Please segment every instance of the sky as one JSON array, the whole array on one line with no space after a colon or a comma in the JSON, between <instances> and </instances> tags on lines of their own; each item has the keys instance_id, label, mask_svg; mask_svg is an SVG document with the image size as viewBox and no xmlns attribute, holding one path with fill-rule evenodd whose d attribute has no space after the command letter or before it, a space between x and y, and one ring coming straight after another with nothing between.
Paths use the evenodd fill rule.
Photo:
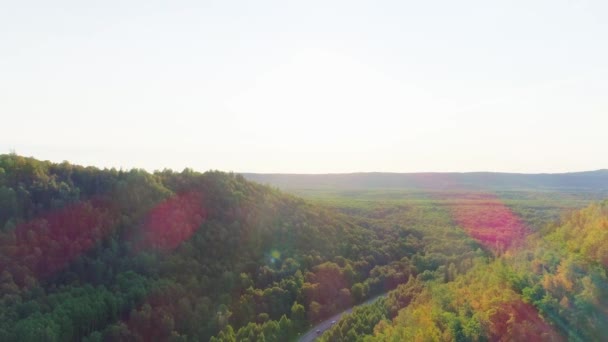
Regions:
<instances>
[{"instance_id":1,"label":"sky","mask_svg":"<svg viewBox=\"0 0 608 342\"><path fill-rule=\"evenodd\" d=\"M78 164L121 168L218 170L239 172L316 173L376 171L399 172L438 171L567 172L608 168L608 2L604 1L212 1L0 1L0 153L14 153L59 162L66 160Z\"/></svg>"}]
</instances>

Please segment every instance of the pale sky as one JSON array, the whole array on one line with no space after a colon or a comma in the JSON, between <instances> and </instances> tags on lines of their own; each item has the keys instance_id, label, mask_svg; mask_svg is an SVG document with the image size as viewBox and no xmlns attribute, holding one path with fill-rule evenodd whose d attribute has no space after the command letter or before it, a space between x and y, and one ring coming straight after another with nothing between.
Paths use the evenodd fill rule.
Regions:
<instances>
[{"instance_id":1,"label":"pale sky","mask_svg":"<svg viewBox=\"0 0 608 342\"><path fill-rule=\"evenodd\" d=\"M440 171L564 172L608 168L608 1L283 1L0 1L0 154L12 151L35 158L106 167L158 169L190 167L202 171L325 173L333 172L380 171L404 172Z\"/></svg>"}]
</instances>

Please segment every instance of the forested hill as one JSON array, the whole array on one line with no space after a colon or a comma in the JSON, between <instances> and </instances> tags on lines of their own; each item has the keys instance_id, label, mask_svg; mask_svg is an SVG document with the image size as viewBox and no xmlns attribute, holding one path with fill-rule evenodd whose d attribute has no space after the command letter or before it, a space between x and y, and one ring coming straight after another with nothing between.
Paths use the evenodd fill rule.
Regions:
<instances>
[{"instance_id":1,"label":"forested hill","mask_svg":"<svg viewBox=\"0 0 608 342\"><path fill-rule=\"evenodd\" d=\"M391 223L388 229L317 206L265 186L249 182L239 175L216 172L197 173L190 170L149 173L142 170L103 170L64 163L58 164L15 155L0 155L0 341L101 341L208 340L218 333L271 341L288 341L315 322L353 304L394 287L425 269L434 270L441 264L436 261L454 262L472 256L471 240L460 233L463 249L446 256L435 253L430 260L424 254L423 233Z\"/></svg>"},{"instance_id":2,"label":"forested hill","mask_svg":"<svg viewBox=\"0 0 608 342\"><path fill-rule=\"evenodd\" d=\"M306 271L339 255L349 258L357 254L345 246L360 246L371 235L342 217L266 187L248 182L241 176L217 172L198 173L188 170L179 173L167 171L151 174L141 170L119 171L77 166L67 163L55 164L15 155L1 155L0 163L0 341L67 341L88 338L92 340L166 340L171 337L205 341L230 324L237 329L264 314L264 321L278 323L283 315L295 318L303 327L304 319L297 303ZM238 303L246 291L250 291L247 303ZM284 326L291 320L284 320L281 334L293 333Z\"/></svg>"},{"instance_id":3,"label":"forested hill","mask_svg":"<svg viewBox=\"0 0 608 342\"><path fill-rule=\"evenodd\" d=\"M608 168L596 171L550 174L529 174L482 172L458 173L378 173L318 174L269 174L243 173L244 178L264 184L268 184L285 189L405 189L436 190L464 189L475 190L528 189L567 190L608 190Z\"/></svg>"}]
</instances>

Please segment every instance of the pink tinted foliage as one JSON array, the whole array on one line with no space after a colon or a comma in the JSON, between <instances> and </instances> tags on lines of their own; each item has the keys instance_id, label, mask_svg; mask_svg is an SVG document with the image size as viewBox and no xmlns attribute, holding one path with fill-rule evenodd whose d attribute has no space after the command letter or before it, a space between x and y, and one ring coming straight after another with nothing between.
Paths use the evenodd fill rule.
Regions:
<instances>
[{"instance_id":1,"label":"pink tinted foliage","mask_svg":"<svg viewBox=\"0 0 608 342\"><path fill-rule=\"evenodd\" d=\"M452 216L458 225L464 228L469 235L484 245L494 250L503 250L515 245L523 239L527 233L528 229L518 216L511 211L497 196L490 194L480 194L475 200L469 201L465 201L451 205Z\"/></svg>"},{"instance_id":2,"label":"pink tinted foliage","mask_svg":"<svg viewBox=\"0 0 608 342\"><path fill-rule=\"evenodd\" d=\"M503 304L499 309L492 312L489 318L492 323L491 332L491 341L564 341L565 339L558 334L553 327L540 317L535 307L520 300L514 300Z\"/></svg>"},{"instance_id":3,"label":"pink tinted foliage","mask_svg":"<svg viewBox=\"0 0 608 342\"><path fill-rule=\"evenodd\" d=\"M75 258L91 249L107 235L114 227L114 215L105 202L93 200L75 203L50 213L18 225L13 232L4 233L0 239L0 249L2 256L0 260L0 271L9 269L17 284L24 286L25 278L29 276L38 279L47 277L64 268Z\"/></svg>"},{"instance_id":4,"label":"pink tinted foliage","mask_svg":"<svg viewBox=\"0 0 608 342\"><path fill-rule=\"evenodd\" d=\"M182 242L191 237L207 217L207 213L203 205L203 198L202 194L194 192L189 192L176 195L156 205L148 214L142 227L142 235L140 240L136 244L136 250L149 249L151 248L163 251L169 251L174 249Z\"/></svg>"}]
</instances>

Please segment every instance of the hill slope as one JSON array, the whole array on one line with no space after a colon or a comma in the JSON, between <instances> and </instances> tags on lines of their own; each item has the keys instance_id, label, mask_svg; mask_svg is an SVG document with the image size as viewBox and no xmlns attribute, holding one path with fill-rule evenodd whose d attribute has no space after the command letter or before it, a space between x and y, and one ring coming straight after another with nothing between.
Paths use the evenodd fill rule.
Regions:
<instances>
[{"instance_id":1,"label":"hill slope","mask_svg":"<svg viewBox=\"0 0 608 342\"><path fill-rule=\"evenodd\" d=\"M272 320L279 320L284 313L289 315L303 282L303 272L338 255L354 257L344 246L362 244L371 234L339 215L263 186L247 182L242 176L217 172L201 174L186 170L180 173L166 172L151 174L141 170L122 171L87 168L66 163L56 164L13 155L1 155L0 160L0 252L0 297L3 305L0 311L0 340L79 340L85 337L115 339L125 338L166 340L172 335L205 340L229 323L237 327L250 321L263 312ZM254 288L256 305L251 312L244 312L238 302L241 292Z\"/></svg>"},{"instance_id":2,"label":"hill slope","mask_svg":"<svg viewBox=\"0 0 608 342\"><path fill-rule=\"evenodd\" d=\"M120 171L78 166L67 163L56 164L14 155L0 155L0 341L139 340L207 340L222 330L228 335L232 330L238 336L264 336L268 340L287 340L314 322L355 303L392 288L418 272L436 270L441 260L458 262L474 253L470 248L472 241L462 234L449 243L462 247L448 255L436 253L426 257L426 247L429 241L420 230L410 229L400 221L371 221L362 217L352 218L333 210L310 204L303 200L245 180L242 176L217 172L197 173L187 169L180 173L165 171L151 174L141 170ZM442 235L450 228L447 220L435 231Z\"/></svg>"}]
</instances>

